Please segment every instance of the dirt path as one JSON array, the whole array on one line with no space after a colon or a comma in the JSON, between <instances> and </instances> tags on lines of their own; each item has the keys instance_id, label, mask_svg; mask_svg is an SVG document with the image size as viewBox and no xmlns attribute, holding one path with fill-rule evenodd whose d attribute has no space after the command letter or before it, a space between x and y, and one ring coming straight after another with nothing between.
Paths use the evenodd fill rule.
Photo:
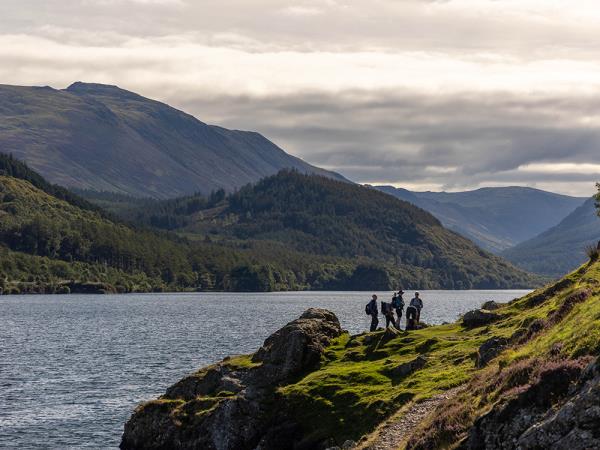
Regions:
<instances>
[{"instance_id":1,"label":"dirt path","mask_svg":"<svg viewBox=\"0 0 600 450\"><path fill-rule=\"evenodd\" d=\"M366 443L357 447L366 450L397 450L409 438L413 429L424 419L443 401L455 395L460 388L454 388L424 401L411 405L408 409L389 419L374 432Z\"/></svg>"}]
</instances>

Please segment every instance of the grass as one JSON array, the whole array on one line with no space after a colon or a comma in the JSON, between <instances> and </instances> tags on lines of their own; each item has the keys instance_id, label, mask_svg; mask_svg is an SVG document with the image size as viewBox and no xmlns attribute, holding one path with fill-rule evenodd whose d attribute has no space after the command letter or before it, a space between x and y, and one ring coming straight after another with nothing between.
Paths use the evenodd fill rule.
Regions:
<instances>
[{"instance_id":1,"label":"grass","mask_svg":"<svg viewBox=\"0 0 600 450\"><path fill-rule=\"evenodd\" d=\"M600 264L593 262L582 267L548 289L531 294L508 305L503 311L511 315L500 327L515 329L517 322L522 325L516 329L528 329L534 324L542 324L538 331L500 355L493 364L477 372L469 380L464 391L456 397L442 404L437 414L432 414L431 419L420 426L415 435L420 437L409 442L407 447L413 449L446 447L453 448L463 438L476 418L490 410L494 405L506 402L541 383L542 379L558 378L560 382L554 390L544 386L544 391L551 402L556 400L553 396L565 395L565 390L592 358L600 353Z\"/></svg>"},{"instance_id":2,"label":"grass","mask_svg":"<svg viewBox=\"0 0 600 450\"><path fill-rule=\"evenodd\" d=\"M325 354L320 368L297 382L279 389L279 394L291 405L297 417L316 438L333 438L340 443L347 438L356 440L373 430L379 423L408 403L423 400L450 388L479 380L484 385L504 370L534 361L548 361L551 355L559 351L561 360L572 360L600 352L600 265L593 262L568 276L566 280L503 306L497 312L505 318L488 326L471 329L464 328L460 323L431 327L389 338L382 332L355 336L343 335L334 342ZM485 399L478 394L467 394L456 405L448 405L450 413L444 415L446 421L463 424L485 410L498 395ZM492 337L503 337L516 343L485 368L477 370L475 363L479 346ZM419 356L428 359L424 367L403 378L394 377L392 369ZM533 323L542 323L545 327L536 333L529 331Z\"/></svg>"}]
</instances>

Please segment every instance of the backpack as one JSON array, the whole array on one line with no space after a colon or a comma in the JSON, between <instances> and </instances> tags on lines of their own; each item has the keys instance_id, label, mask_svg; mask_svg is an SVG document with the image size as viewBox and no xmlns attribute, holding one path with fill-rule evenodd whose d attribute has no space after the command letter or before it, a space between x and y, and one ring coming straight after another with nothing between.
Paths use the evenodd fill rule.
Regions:
<instances>
[{"instance_id":1,"label":"backpack","mask_svg":"<svg viewBox=\"0 0 600 450\"><path fill-rule=\"evenodd\" d=\"M392 304L393 308L398 309L399 309L403 308L404 304L404 303L401 297L397 296L394 296L392 300Z\"/></svg>"},{"instance_id":2,"label":"backpack","mask_svg":"<svg viewBox=\"0 0 600 450\"><path fill-rule=\"evenodd\" d=\"M371 303L369 303L371 302L367 303L365 307L365 311L366 315L371 315Z\"/></svg>"}]
</instances>

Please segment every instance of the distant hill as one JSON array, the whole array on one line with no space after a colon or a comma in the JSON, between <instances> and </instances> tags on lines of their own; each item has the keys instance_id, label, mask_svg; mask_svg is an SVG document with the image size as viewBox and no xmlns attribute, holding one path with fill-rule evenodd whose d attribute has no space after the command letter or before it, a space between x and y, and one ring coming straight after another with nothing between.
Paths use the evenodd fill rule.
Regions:
<instances>
[{"instance_id":1,"label":"distant hill","mask_svg":"<svg viewBox=\"0 0 600 450\"><path fill-rule=\"evenodd\" d=\"M553 228L531 239L503 252L502 255L520 267L533 272L555 277L563 275L576 268L588 259L585 253L585 247L589 245L596 245L600 238L600 219L596 214L594 198L590 198L583 204Z\"/></svg>"},{"instance_id":2,"label":"distant hill","mask_svg":"<svg viewBox=\"0 0 600 450\"><path fill-rule=\"evenodd\" d=\"M450 193L446 192L414 192L390 186L376 186L377 189L414 204L430 212L448 228L470 239L481 247L494 253L499 253L539 234L554 226L584 202L585 198L572 197L525 187L506 187L484 188L472 191Z\"/></svg>"},{"instance_id":3,"label":"distant hill","mask_svg":"<svg viewBox=\"0 0 600 450\"><path fill-rule=\"evenodd\" d=\"M385 265L392 276L406 286L418 286L422 288L485 288L531 286L535 281L527 274L518 270L500 258L480 250L470 241L444 228L439 221L427 212L410 204L370 188L336 181L324 177L306 175L291 171L282 171L255 184L244 187L217 205L212 200L191 197L143 205L137 217L142 223L176 230L180 233L198 239L245 242L277 242L292 250L315 255L327 255L350 259L362 258ZM370 277L380 276L381 272L372 272Z\"/></svg>"},{"instance_id":4,"label":"distant hill","mask_svg":"<svg viewBox=\"0 0 600 450\"><path fill-rule=\"evenodd\" d=\"M164 104L113 86L76 82L65 90L56 90L49 87L25 87L0 85L0 151L13 154L53 183L72 188L114 192L139 197L169 198L199 192L206 194L219 189L229 191L287 168L342 179L340 175L320 169L290 155L258 133L228 129L203 123L192 116Z\"/></svg>"}]
</instances>

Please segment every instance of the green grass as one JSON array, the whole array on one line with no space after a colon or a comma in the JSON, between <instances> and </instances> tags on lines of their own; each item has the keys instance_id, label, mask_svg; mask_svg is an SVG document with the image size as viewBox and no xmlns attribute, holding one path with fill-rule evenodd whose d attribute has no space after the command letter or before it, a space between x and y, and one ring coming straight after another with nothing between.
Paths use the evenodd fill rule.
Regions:
<instances>
[{"instance_id":1,"label":"green grass","mask_svg":"<svg viewBox=\"0 0 600 450\"><path fill-rule=\"evenodd\" d=\"M553 286L533 293L504 307L499 311L507 315L506 319L489 328L490 335L507 337L519 329L526 329L534 322L546 324L543 328L520 345L514 345L503 353L486 368L472 372L465 389L460 395L442 404L437 412L414 433L420 437L408 442L408 448L453 448L465 435L476 418L490 410L495 404L505 401L515 395L518 389L535 383L541 371L559 367L584 367L591 358L600 354L600 264L595 262L583 266ZM577 303L563 315L553 319L567 301L585 291L588 297Z\"/></svg>"},{"instance_id":2,"label":"green grass","mask_svg":"<svg viewBox=\"0 0 600 450\"><path fill-rule=\"evenodd\" d=\"M504 306L496 312L505 316L502 320L488 326L466 330L460 323L431 327L403 334L387 341L383 331L352 337L345 335L336 340L326 352L320 368L297 382L279 389L279 393L297 413L297 417L315 437L332 437L339 441L358 438L371 431L383 420L409 402L425 399L450 388L464 384L491 370L497 371L499 367L508 367L522 360L547 357L553 347L560 343L562 358L574 358L589 354L597 354L600 350L600 304L598 287L600 283L600 264L593 264L569 275L571 285L553 294L535 306L528 306L539 291ZM549 318L570 295L591 288L593 295L577 305L558 323L542 331L525 344L513 347L501 354L488 368L477 369L475 362L479 346L492 336L509 338L519 331L526 330L532 322ZM389 370L420 355L428 360L423 368L403 378L395 378ZM469 402L478 405L480 398L469 398Z\"/></svg>"}]
</instances>

